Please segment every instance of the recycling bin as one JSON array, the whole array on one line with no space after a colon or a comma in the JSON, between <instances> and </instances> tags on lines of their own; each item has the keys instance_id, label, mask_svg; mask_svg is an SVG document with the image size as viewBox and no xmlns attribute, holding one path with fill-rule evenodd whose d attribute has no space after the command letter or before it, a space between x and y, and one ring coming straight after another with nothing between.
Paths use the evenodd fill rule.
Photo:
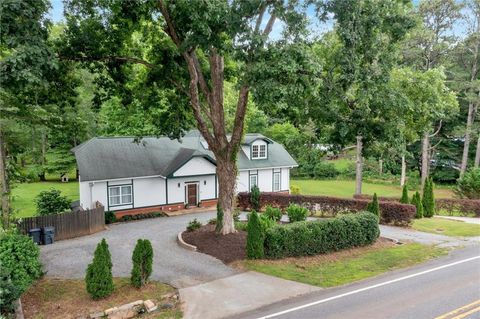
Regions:
<instances>
[{"instance_id":1,"label":"recycling bin","mask_svg":"<svg viewBox=\"0 0 480 319\"><path fill-rule=\"evenodd\" d=\"M54 242L55 232L55 228L52 226L48 226L50 227L43 227L42 230L42 243L45 245L53 244Z\"/></svg>"},{"instance_id":2,"label":"recycling bin","mask_svg":"<svg viewBox=\"0 0 480 319\"><path fill-rule=\"evenodd\" d=\"M41 244L41 229L39 228L33 228L28 231L28 235L31 237L34 242L35 243L39 245Z\"/></svg>"}]
</instances>

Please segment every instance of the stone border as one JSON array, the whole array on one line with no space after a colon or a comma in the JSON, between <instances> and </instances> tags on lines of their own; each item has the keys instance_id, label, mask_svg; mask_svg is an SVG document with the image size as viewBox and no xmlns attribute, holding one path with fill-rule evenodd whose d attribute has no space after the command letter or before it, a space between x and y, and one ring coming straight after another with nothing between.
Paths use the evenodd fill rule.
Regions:
<instances>
[{"instance_id":1,"label":"stone border","mask_svg":"<svg viewBox=\"0 0 480 319\"><path fill-rule=\"evenodd\" d=\"M187 243L183 240L182 236L183 232L179 232L177 236L177 240L178 244L184 248L189 250L192 251L197 251L197 247L193 245Z\"/></svg>"}]
</instances>

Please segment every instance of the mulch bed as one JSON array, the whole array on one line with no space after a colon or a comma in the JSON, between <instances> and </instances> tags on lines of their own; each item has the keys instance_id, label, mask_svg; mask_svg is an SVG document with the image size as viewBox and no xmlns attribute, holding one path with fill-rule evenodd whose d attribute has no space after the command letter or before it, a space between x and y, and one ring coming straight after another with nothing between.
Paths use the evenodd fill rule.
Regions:
<instances>
[{"instance_id":1,"label":"mulch bed","mask_svg":"<svg viewBox=\"0 0 480 319\"><path fill-rule=\"evenodd\" d=\"M238 230L237 233L225 235L220 235L215 232L215 225L206 225L195 231L191 232L186 231L182 235L183 240L189 244L196 246L198 251L215 257L227 264L237 260L241 260L246 258L246 242L247 232Z\"/></svg>"}]
</instances>

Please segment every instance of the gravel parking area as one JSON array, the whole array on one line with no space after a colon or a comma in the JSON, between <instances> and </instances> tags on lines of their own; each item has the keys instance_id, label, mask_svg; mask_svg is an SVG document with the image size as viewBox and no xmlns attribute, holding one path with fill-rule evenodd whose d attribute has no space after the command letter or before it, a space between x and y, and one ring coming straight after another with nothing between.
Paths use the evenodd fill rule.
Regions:
<instances>
[{"instance_id":1,"label":"gravel parking area","mask_svg":"<svg viewBox=\"0 0 480 319\"><path fill-rule=\"evenodd\" d=\"M111 225L108 230L92 235L69 240L60 241L48 246L41 246L41 256L47 276L62 278L83 278L88 264L91 262L95 248L102 238L106 239L109 245L112 257L114 276L129 276L132 265L131 258L137 239L149 239L154 249L154 261L152 278L179 288L186 287L232 275L237 272L223 264L220 260L204 254L190 251L179 246L176 241L177 234L184 230L189 221L196 218L204 224L211 218L215 216L215 212L208 212L172 217L165 217Z\"/></svg>"}]
</instances>

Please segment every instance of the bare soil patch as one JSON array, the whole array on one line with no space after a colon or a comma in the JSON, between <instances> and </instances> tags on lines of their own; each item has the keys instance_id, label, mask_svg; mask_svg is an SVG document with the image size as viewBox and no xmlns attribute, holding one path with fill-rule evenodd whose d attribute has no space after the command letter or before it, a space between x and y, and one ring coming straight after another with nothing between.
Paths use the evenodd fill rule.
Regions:
<instances>
[{"instance_id":1,"label":"bare soil patch","mask_svg":"<svg viewBox=\"0 0 480 319\"><path fill-rule=\"evenodd\" d=\"M215 225L204 225L198 230L190 232L186 231L182 235L183 240L189 244L196 246L198 251L210 255L219 259L223 262L227 264L237 260L242 260L246 258L246 242L247 232L239 230L235 234L222 235L215 233Z\"/></svg>"}]
</instances>

